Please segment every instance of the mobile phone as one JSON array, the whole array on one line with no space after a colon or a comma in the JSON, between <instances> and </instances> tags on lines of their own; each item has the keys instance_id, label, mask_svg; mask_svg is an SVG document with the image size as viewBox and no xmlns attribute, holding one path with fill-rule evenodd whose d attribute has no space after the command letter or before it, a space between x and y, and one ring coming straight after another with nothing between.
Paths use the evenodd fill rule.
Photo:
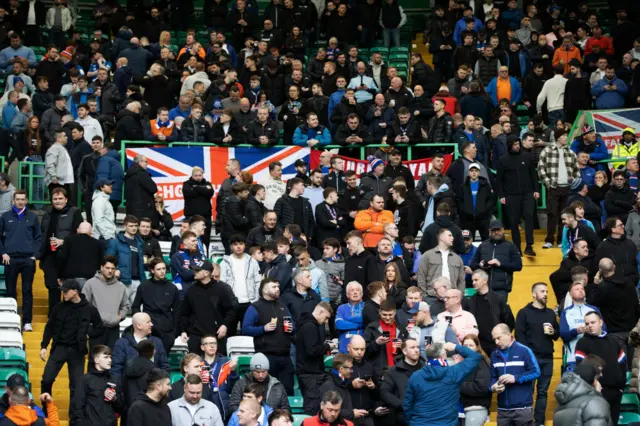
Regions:
<instances>
[{"instance_id":1,"label":"mobile phone","mask_svg":"<svg viewBox=\"0 0 640 426\"><path fill-rule=\"evenodd\" d=\"M372 379L372 376L368 375L366 375L362 377L362 380L368 381Z\"/></svg>"},{"instance_id":2,"label":"mobile phone","mask_svg":"<svg viewBox=\"0 0 640 426\"><path fill-rule=\"evenodd\" d=\"M425 336L424 341L425 341L425 345L429 346L430 345L433 343L433 339L432 336Z\"/></svg>"},{"instance_id":3,"label":"mobile phone","mask_svg":"<svg viewBox=\"0 0 640 426\"><path fill-rule=\"evenodd\" d=\"M382 336L386 338L390 338L390 332L388 331L383 331L382 334Z\"/></svg>"},{"instance_id":4,"label":"mobile phone","mask_svg":"<svg viewBox=\"0 0 640 426\"><path fill-rule=\"evenodd\" d=\"M451 316L446 316L445 318L447 322L448 322L451 326L452 322L453 317Z\"/></svg>"}]
</instances>

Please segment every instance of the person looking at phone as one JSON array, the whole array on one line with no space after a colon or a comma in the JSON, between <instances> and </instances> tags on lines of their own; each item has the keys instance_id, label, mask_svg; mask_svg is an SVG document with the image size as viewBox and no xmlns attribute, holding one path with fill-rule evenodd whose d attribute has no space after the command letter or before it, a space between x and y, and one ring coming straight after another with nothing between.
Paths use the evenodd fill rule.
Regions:
<instances>
[{"instance_id":1,"label":"person looking at phone","mask_svg":"<svg viewBox=\"0 0 640 426\"><path fill-rule=\"evenodd\" d=\"M349 391L353 404L354 410L366 411L367 414L361 418L356 416L358 425L362 425L373 426L374 422L373 416L384 416L390 413L387 407L376 406L376 397L381 377L375 375L373 364L365 358L366 352L366 342L362 336L356 335L351 338L348 347L348 351L353 360L353 367Z\"/></svg>"},{"instance_id":2,"label":"person looking at phone","mask_svg":"<svg viewBox=\"0 0 640 426\"><path fill-rule=\"evenodd\" d=\"M464 337L470 334L477 336L479 334L477 321L473 314L467 311L462 309L461 302L462 304L463 295L461 291L456 289L449 289L444 299L445 307L445 311L437 315L438 321L448 322L455 333L459 341L462 341Z\"/></svg>"},{"instance_id":3,"label":"person looking at phone","mask_svg":"<svg viewBox=\"0 0 640 426\"><path fill-rule=\"evenodd\" d=\"M338 354L334 356L332 367L330 374L330 379L325 381L320 387L320 394L324 395L328 392L334 391L342 397L342 404L340 410L340 416L344 419L352 421L366 417L369 413L365 410L359 409L354 409L349 387L352 382L353 372L353 359L349 354ZM322 401L320 406L322 410Z\"/></svg>"},{"instance_id":4,"label":"person looking at phone","mask_svg":"<svg viewBox=\"0 0 640 426\"><path fill-rule=\"evenodd\" d=\"M491 366L490 364L491 375L490 390L498 395L498 424L533 424L533 387L535 380L540 377L540 369L531 349L520 343L516 342L507 324L497 324L492 331L492 335L497 348L490 354Z\"/></svg>"},{"instance_id":5,"label":"person looking at phone","mask_svg":"<svg viewBox=\"0 0 640 426\"><path fill-rule=\"evenodd\" d=\"M408 337L407 329L395 322L396 306L394 302L390 300L386 300L380 304L379 314L381 319L369 323L365 328L364 337L367 344L368 352L367 359L373 364L375 373L381 377L383 369L395 365L395 359L402 345L402 340Z\"/></svg>"}]
</instances>

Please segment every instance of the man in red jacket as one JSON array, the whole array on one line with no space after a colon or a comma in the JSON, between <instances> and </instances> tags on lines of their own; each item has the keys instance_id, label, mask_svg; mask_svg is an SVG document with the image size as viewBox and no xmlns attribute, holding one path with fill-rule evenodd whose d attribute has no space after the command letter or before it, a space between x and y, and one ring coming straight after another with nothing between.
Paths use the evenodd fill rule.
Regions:
<instances>
[{"instance_id":1,"label":"man in red jacket","mask_svg":"<svg viewBox=\"0 0 640 426\"><path fill-rule=\"evenodd\" d=\"M323 395L322 399L320 412L315 416L306 419L302 422L302 426L323 426L329 424L335 426L353 426L352 422L341 417L341 411L343 399L338 391L328 391Z\"/></svg>"}]
</instances>

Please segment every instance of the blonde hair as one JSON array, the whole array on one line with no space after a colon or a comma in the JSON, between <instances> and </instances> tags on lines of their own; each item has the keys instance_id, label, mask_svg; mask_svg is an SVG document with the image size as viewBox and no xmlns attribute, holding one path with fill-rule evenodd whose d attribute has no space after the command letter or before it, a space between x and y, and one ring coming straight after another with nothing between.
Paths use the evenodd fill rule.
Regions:
<instances>
[{"instance_id":1,"label":"blonde hair","mask_svg":"<svg viewBox=\"0 0 640 426\"><path fill-rule=\"evenodd\" d=\"M194 168L193 166L192 173L192 177L196 172L200 171L199 172L205 173L204 172L203 168L199 167L200 166L195 166Z\"/></svg>"},{"instance_id":2,"label":"blonde hair","mask_svg":"<svg viewBox=\"0 0 640 426\"><path fill-rule=\"evenodd\" d=\"M171 33L168 31L162 31L159 37L159 43L162 44L169 44L171 39Z\"/></svg>"},{"instance_id":3,"label":"blonde hair","mask_svg":"<svg viewBox=\"0 0 640 426\"><path fill-rule=\"evenodd\" d=\"M185 376L185 370L186 368L192 361L197 360L200 362L202 361L202 358L198 355L194 353L189 353L184 356L180 363L180 370L183 376L184 374Z\"/></svg>"}]
</instances>

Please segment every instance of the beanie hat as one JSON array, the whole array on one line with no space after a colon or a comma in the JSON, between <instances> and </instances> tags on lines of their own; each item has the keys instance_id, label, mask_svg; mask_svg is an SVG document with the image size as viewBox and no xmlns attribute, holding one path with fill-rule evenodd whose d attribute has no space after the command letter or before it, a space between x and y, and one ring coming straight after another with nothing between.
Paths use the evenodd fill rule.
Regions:
<instances>
[{"instance_id":1,"label":"beanie hat","mask_svg":"<svg viewBox=\"0 0 640 426\"><path fill-rule=\"evenodd\" d=\"M384 161L372 155L371 155L367 157L368 162L369 161L371 169L371 171L375 170L375 168L381 165L384 165Z\"/></svg>"},{"instance_id":2,"label":"beanie hat","mask_svg":"<svg viewBox=\"0 0 640 426\"><path fill-rule=\"evenodd\" d=\"M269 370L269 361L267 357L263 354L261 353L256 353L251 357L250 364L250 371L259 370Z\"/></svg>"},{"instance_id":3,"label":"beanie hat","mask_svg":"<svg viewBox=\"0 0 640 426\"><path fill-rule=\"evenodd\" d=\"M62 50L64 51L60 52L60 56L64 57L68 59L72 59L72 53L68 50Z\"/></svg>"},{"instance_id":4,"label":"beanie hat","mask_svg":"<svg viewBox=\"0 0 640 426\"><path fill-rule=\"evenodd\" d=\"M570 186L571 192L576 193L578 192L583 188L584 184L582 179L581 178L577 178L572 181Z\"/></svg>"},{"instance_id":5,"label":"beanie hat","mask_svg":"<svg viewBox=\"0 0 640 426\"><path fill-rule=\"evenodd\" d=\"M13 84L14 86L18 83L23 83L24 85L24 80L20 77L18 77L14 76L13 80Z\"/></svg>"}]
</instances>

